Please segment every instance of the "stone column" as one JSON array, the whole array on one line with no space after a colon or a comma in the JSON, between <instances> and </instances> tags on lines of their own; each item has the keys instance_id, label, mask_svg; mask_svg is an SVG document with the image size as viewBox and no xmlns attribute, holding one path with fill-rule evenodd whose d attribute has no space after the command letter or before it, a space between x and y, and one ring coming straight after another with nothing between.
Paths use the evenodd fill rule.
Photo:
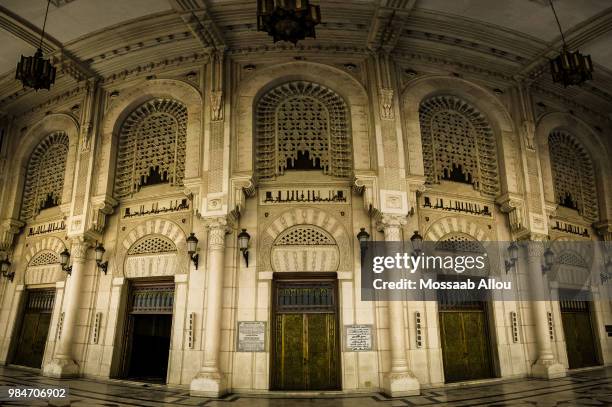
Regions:
<instances>
[{"instance_id":1,"label":"stone column","mask_svg":"<svg viewBox=\"0 0 612 407\"><path fill-rule=\"evenodd\" d=\"M207 252L208 266L206 271L208 275L206 291L206 312L205 329L203 342L203 363L200 371L190 383L190 395L195 396L218 397L226 391L226 384L219 366L219 357L221 333L222 304L224 263L225 235L228 231L227 219L223 218L218 218L208 223L208 245Z\"/></svg>"},{"instance_id":2,"label":"stone column","mask_svg":"<svg viewBox=\"0 0 612 407\"><path fill-rule=\"evenodd\" d=\"M548 320L546 304L544 293L544 282L542 272L542 262L544 250L544 245L542 241L526 241L524 245L526 253L528 281L530 286L532 316L534 321L537 353L537 359L532 368L531 376L536 377L549 379L563 377L566 375L566 368L556 360L553 352L551 340L549 334Z\"/></svg>"},{"instance_id":3,"label":"stone column","mask_svg":"<svg viewBox=\"0 0 612 407\"><path fill-rule=\"evenodd\" d=\"M389 345L391 356L391 366L390 371L384 377L383 382L383 386L385 393L392 397L400 397L420 394L420 384L408 367L403 309L404 302L397 300L389 300L388 305ZM378 229L384 231L385 241L392 242L397 242L401 241L401 225L405 218L397 216L384 216L378 225Z\"/></svg>"},{"instance_id":4,"label":"stone column","mask_svg":"<svg viewBox=\"0 0 612 407\"><path fill-rule=\"evenodd\" d=\"M79 375L79 369L74 352L74 342L76 338L76 328L81 298L82 285L85 269L86 253L90 243L80 239L73 239L71 247L72 270L68 280L64 296L64 316L61 334L53 360L44 367L43 371L43 375L53 377L63 378L64 377L75 377Z\"/></svg>"}]
</instances>

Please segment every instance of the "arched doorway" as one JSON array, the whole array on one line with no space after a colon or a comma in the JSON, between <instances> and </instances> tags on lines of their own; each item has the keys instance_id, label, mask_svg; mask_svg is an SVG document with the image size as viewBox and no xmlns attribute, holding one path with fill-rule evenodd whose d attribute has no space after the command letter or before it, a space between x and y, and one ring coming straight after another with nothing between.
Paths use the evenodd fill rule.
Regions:
<instances>
[{"instance_id":1,"label":"arched doorway","mask_svg":"<svg viewBox=\"0 0 612 407\"><path fill-rule=\"evenodd\" d=\"M489 378L493 377L493 364L492 351L489 330L489 305L486 299L474 298L463 295L460 290L437 290L438 302L441 346L442 350L444 374L446 382L454 382ZM466 234L455 234L443 238L436 246L436 255L443 256L472 256L486 252L482 244ZM449 274L441 274L437 276L438 281L465 281L469 279L477 284L481 279L486 278L488 271L487 266L481 274L459 275L455 273Z\"/></svg>"},{"instance_id":2,"label":"arched doorway","mask_svg":"<svg viewBox=\"0 0 612 407\"><path fill-rule=\"evenodd\" d=\"M11 363L38 369L42 366L45 359L45 353L49 339L49 333L53 318L54 307L61 308L61 298L56 301L56 294L55 283L65 279L65 273L61 270L58 253L62 251L64 246L60 239L46 238L36 244L25 257L28 263L24 278L23 306L20 319L14 332Z\"/></svg>"},{"instance_id":3,"label":"arched doorway","mask_svg":"<svg viewBox=\"0 0 612 407\"><path fill-rule=\"evenodd\" d=\"M272 249L272 264L275 269L272 288L272 315L271 386L272 390L340 390L340 340L338 311L339 307L336 271L338 267L339 251L333 236L322 229L312 225L297 225L287 229L278 236Z\"/></svg>"}]
</instances>

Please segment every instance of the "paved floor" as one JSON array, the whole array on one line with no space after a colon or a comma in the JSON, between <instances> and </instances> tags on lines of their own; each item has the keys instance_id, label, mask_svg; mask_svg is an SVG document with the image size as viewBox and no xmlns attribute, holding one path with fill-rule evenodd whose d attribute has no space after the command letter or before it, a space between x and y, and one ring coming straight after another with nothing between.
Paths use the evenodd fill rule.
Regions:
<instances>
[{"instance_id":1,"label":"paved floor","mask_svg":"<svg viewBox=\"0 0 612 407\"><path fill-rule=\"evenodd\" d=\"M612 367L574 373L565 378L552 380L525 379L450 388L424 390L421 396L393 399L389 399L379 394L364 395L328 396L314 399L310 397L290 397L273 394L258 396L230 395L221 399L190 398L186 390L171 389L160 386L135 385L111 381L96 381L88 379L69 380L71 379L57 380L43 377L33 372L8 367L0 367L0 386L70 386L70 403L60 403L55 405L88 406L160 406L165 405L180 406L243 407L375 407L432 406L527 406L531 407L592 406L612 406ZM40 400L27 402L19 401L0 401L0 405L13 406L48 406L47 401Z\"/></svg>"}]
</instances>

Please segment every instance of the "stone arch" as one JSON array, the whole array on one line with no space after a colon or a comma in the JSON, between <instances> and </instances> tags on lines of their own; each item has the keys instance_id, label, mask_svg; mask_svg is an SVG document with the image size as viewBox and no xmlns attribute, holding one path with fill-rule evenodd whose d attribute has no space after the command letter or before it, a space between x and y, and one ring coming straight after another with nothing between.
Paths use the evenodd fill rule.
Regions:
<instances>
[{"instance_id":1,"label":"stone arch","mask_svg":"<svg viewBox=\"0 0 612 407\"><path fill-rule=\"evenodd\" d=\"M497 143L497 152L500 175L501 189L511 192L519 192L519 171L516 171L520 164L518 146L518 140L510 114L499 99L487 89L464 79L440 75L425 75L408 82L402 91L402 123L404 132L406 160L409 174L424 175L423 151L421 139L421 131L419 117L419 109L422 102L432 97L444 95L453 96L464 100L475 107L488 119Z\"/></svg>"},{"instance_id":2,"label":"stone arch","mask_svg":"<svg viewBox=\"0 0 612 407\"><path fill-rule=\"evenodd\" d=\"M424 240L431 241L438 241L447 235L456 234L463 234L471 237L480 242L486 242L494 240L490 232L488 232L478 223L466 217L448 216L437 220L426 229L424 235Z\"/></svg>"},{"instance_id":3,"label":"stone arch","mask_svg":"<svg viewBox=\"0 0 612 407\"><path fill-rule=\"evenodd\" d=\"M270 223L265 228L261 233L261 238L259 239L258 252L261 256L258 260L258 267L263 271L271 271L274 269L272 265L272 250L274 245L278 238L289 232L295 227L314 228L326 234L334 241L337 246L337 252L339 257L337 267L335 267L337 271L349 271L353 270L352 255L352 244L345 226L333 215L323 210L316 208L294 208L281 213Z\"/></svg>"},{"instance_id":4,"label":"stone arch","mask_svg":"<svg viewBox=\"0 0 612 407\"><path fill-rule=\"evenodd\" d=\"M545 200L550 203L555 203L554 185L549 148L549 135L555 131L564 131L574 136L583 147L590 158L594 168L596 183L597 199L599 210L599 219L609 219L612 215L612 184L610 180L612 169L609 158L612 153L601 141L597 133L590 126L580 119L570 114L561 112L552 112L541 117L537 124L535 137L542 173Z\"/></svg>"},{"instance_id":5,"label":"stone arch","mask_svg":"<svg viewBox=\"0 0 612 407\"><path fill-rule=\"evenodd\" d=\"M62 204L69 204L71 200L74 180L74 170L78 150L79 130L79 125L77 121L73 116L66 114L51 114L46 116L35 124L20 138L20 142L13 154L15 158L13 169L14 173L14 179L18 182L13 182L9 191L7 203L8 207L4 212L7 218L18 219L23 197L23 192L27 170L28 163L30 156L37 146L48 136L53 133L61 132L67 135L69 140L68 153L66 158L63 189L61 199Z\"/></svg>"},{"instance_id":6,"label":"stone arch","mask_svg":"<svg viewBox=\"0 0 612 407\"><path fill-rule=\"evenodd\" d=\"M336 92L346 101L350 118L350 133L352 138L353 154L353 165L355 170L366 170L375 168L375 157L373 144L370 138L371 126L369 101L365 87L349 74L337 68L323 64L303 61L295 61L262 68L250 74L241 83L234 100L236 111L232 134L234 138L232 142L234 149L232 153L234 166L231 171L252 173L254 169L254 115L255 103L261 96L271 89L285 82L298 81L307 81L322 85ZM287 74L287 72L299 72L299 74Z\"/></svg>"},{"instance_id":7,"label":"stone arch","mask_svg":"<svg viewBox=\"0 0 612 407\"><path fill-rule=\"evenodd\" d=\"M100 157L97 168L97 176L94 190L97 195L113 195L114 170L116 162L118 133L125 119L135 108L152 99L157 98L173 99L185 105L187 109L186 150L189 155L184 175L185 179L195 178L200 176L202 149L201 136L202 132L203 114L202 98L200 92L193 86L183 81L168 79L153 79L120 93L116 99L112 100L103 120L101 128L101 140Z\"/></svg>"},{"instance_id":8,"label":"stone arch","mask_svg":"<svg viewBox=\"0 0 612 407\"><path fill-rule=\"evenodd\" d=\"M275 240L271 251L271 266L274 271L297 272L305 271L334 272L338 270L340 255L336 241L332 235L321 228L308 224L300 224L288 228L279 235Z\"/></svg>"},{"instance_id":9,"label":"stone arch","mask_svg":"<svg viewBox=\"0 0 612 407\"><path fill-rule=\"evenodd\" d=\"M136 277L165 276L187 273L189 268L188 256L186 254L186 235L180 226L170 220L159 218L145 221L134 226L121 241L117 250L117 269L113 271L114 275L132 278ZM145 240L158 238L170 243L174 246L174 250L150 251L137 253L129 251Z\"/></svg>"},{"instance_id":10,"label":"stone arch","mask_svg":"<svg viewBox=\"0 0 612 407\"><path fill-rule=\"evenodd\" d=\"M25 270L23 274L23 284L27 285L46 284L52 284L66 279L66 273L63 272L59 263L59 255L66 247L63 241L57 237L50 236L30 242L24 257ZM56 262L49 261L38 264L34 264L33 260L51 252L56 258Z\"/></svg>"},{"instance_id":11,"label":"stone arch","mask_svg":"<svg viewBox=\"0 0 612 407\"><path fill-rule=\"evenodd\" d=\"M435 245L436 254L441 256L448 255L452 253L455 255L459 254L468 255L485 255L486 257L485 263L486 267L479 271L474 269L470 271L466 270L463 275L484 276L490 274L492 268L489 259L487 249L491 248L488 242L479 240L469 233L453 231L440 237L440 238Z\"/></svg>"}]
</instances>

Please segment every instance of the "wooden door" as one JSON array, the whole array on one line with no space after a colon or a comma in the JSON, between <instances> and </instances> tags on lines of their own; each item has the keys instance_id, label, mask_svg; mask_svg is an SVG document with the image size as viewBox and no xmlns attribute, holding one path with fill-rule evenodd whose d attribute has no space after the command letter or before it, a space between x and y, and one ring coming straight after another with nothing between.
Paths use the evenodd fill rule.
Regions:
<instances>
[{"instance_id":1,"label":"wooden door","mask_svg":"<svg viewBox=\"0 0 612 407\"><path fill-rule=\"evenodd\" d=\"M13 360L14 364L37 368L41 367L49 329L54 302L55 290L33 290L27 292L26 304L23 315L16 351Z\"/></svg>"},{"instance_id":2,"label":"wooden door","mask_svg":"<svg viewBox=\"0 0 612 407\"><path fill-rule=\"evenodd\" d=\"M174 297L174 282L166 280L135 280L130 283L129 294L123 345L123 351L120 377L134 379L142 381L166 382L170 346Z\"/></svg>"},{"instance_id":3,"label":"wooden door","mask_svg":"<svg viewBox=\"0 0 612 407\"><path fill-rule=\"evenodd\" d=\"M492 377L492 368L489 343L486 325L486 314L484 309L455 309L451 310L441 310L440 315L440 326L444 371L446 382L452 382L488 378Z\"/></svg>"},{"instance_id":4,"label":"wooden door","mask_svg":"<svg viewBox=\"0 0 612 407\"><path fill-rule=\"evenodd\" d=\"M562 321L566 344L569 367L571 369L592 366L599 364L597 359L589 306L587 301L560 301Z\"/></svg>"},{"instance_id":5,"label":"wooden door","mask_svg":"<svg viewBox=\"0 0 612 407\"><path fill-rule=\"evenodd\" d=\"M273 347L272 356L272 388L279 390L331 390L340 388L339 371L339 344L335 281L301 282L292 281L276 283Z\"/></svg>"}]
</instances>

